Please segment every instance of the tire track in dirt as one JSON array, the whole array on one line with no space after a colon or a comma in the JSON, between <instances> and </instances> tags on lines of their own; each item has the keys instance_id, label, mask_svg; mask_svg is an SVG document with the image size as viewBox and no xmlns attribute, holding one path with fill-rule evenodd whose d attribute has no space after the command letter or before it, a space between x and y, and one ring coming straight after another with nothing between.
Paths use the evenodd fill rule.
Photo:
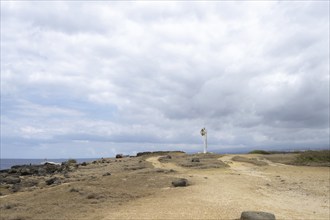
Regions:
<instances>
[{"instance_id":1,"label":"tire track in dirt","mask_svg":"<svg viewBox=\"0 0 330 220\"><path fill-rule=\"evenodd\" d=\"M267 177L266 173L262 171L258 171L258 169L259 167L250 163L244 162L233 161L232 158L238 155L226 155L218 159L229 165L228 166L230 170L237 174L250 175L248 176L258 177L262 178L268 181L271 181L269 177ZM241 155L240 155L241 157L243 156Z\"/></svg>"}]
</instances>

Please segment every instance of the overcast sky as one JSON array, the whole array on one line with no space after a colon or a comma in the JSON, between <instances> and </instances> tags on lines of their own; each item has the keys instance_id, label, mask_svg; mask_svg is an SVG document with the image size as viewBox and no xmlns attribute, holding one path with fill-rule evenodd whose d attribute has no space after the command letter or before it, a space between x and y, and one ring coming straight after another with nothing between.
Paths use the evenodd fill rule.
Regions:
<instances>
[{"instance_id":1,"label":"overcast sky","mask_svg":"<svg viewBox=\"0 0 330 220\"><path fill-rule=\"evenodd\" d=\"M52 158L105 157L113 156L117 153L132 154L140 151L167 150L202 151L202 138L199 130L205 126L208 131L209 147L211 151L224 151L230 149L274 149L329 148L329 1L278 1L163 2L57 2L1 1L1 158Z\"/></svg>"}]
</instances>

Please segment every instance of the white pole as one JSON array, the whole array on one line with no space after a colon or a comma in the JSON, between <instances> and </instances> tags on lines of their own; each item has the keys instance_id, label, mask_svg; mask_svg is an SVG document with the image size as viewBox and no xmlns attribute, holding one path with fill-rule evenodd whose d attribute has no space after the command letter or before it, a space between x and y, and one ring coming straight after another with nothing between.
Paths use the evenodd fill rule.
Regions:
<instances>
[{"instance_id":1,"label":"white pole","mask_svg":"<svg viewBox=\"0 0 330 220\"><path fill-rule=\"evenodd\" d=\"M205 132L204 139L204 154L207 153L207 132Z\"/></svg>"},{"instance_id":2,"label":"white pole","mask_svg":"<svg viewBox=\"0 0 330 220\"><path fill-rule=\"evenodd\" d=\"M206 132L205 139L205 154L207 151L207 134Z\"/></svg>"},{"instance_id":3,"label":"white pole","mask_svg":"<svg viewBox=\"0 0 330 220\"><path fill-rule=\"evenodd\" d=\"M205 127L202 129L201 128L201 132L200 132L204 139L203 138L204 144L204 153L203 151L204 154L207 153L207 131Z\"/></svg>"}]
</instances>

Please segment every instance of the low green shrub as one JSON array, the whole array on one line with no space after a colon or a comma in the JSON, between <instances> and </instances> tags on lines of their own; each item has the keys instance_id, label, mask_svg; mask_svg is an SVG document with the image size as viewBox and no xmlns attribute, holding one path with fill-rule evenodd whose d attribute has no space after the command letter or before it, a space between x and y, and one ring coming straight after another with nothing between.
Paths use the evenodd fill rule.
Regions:
<instances>
[{"instance_id":1,"label":"low green shrub","mask_svg":"<svg viewBox=\"0 0 330 220\"><path fill-rule=\"evenodd\" d=\"M247 154L264 154L265 155L270 154L270 152L262 150L255 150L251 151Z\"/></svg>"},{"instance_id":2,"label":"low green shrub","mask_svg":"<svg viewBox=\"0 0 330 220\"><path fill-rule=\"evenodd\" d=\"M316 165L314 164L326 165L330 166L330 150L314 151L310 150L308 151L302 152L297 156L295 161L294 163L298 165Z\"/></svg>"}]
</instances>

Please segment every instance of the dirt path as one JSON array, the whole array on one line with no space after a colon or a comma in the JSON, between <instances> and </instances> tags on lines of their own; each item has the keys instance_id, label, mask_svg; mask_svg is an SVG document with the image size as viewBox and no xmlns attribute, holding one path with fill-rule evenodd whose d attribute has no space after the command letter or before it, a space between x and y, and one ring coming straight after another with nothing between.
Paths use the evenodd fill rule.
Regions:
<instances>
[{"instance_id":1,"label":"dirt path","mask_svg":"<svg viewBox=\"0 0 330 220\"><path fill-rule=\"evenodd\" d=\"M329 219L330 213L329 208L329 168L301 167L277 165L273 163L269 166L265 166L259 167L252 164L232 161L232 155L219 158L231 167L224 169L211 169L205 170L185 169L170 163L160 163L157 157L152 157L147 160L156 168L169 169L180 171L172 177L183 177L188 179L191 184L189 187L181 188L175 188L169 187L162 189L162 191L156 195L144 198L131 202L117 210L107 214L106 219L235 219L239 218L242 211L250 210L271 212L275 214L278 219Z\"/></svg>"}]
</instances>

